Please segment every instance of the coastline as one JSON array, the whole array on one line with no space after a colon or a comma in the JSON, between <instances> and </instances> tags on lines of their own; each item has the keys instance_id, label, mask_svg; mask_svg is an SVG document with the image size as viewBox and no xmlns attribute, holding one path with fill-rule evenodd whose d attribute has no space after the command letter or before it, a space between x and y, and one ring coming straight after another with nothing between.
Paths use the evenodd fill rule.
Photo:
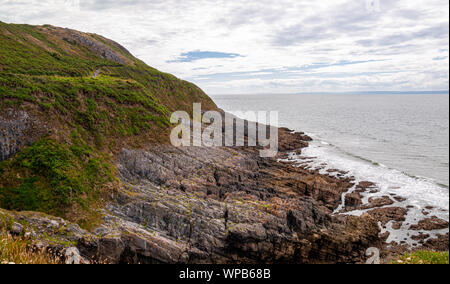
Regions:
<instances>
[{"instance_id":1,"label":"coastline","mask_svg":"<svg viewBox=\"0 0 450 284\"><path fill-rule=\"evenodd\" d=\"M390 260L393 254L400 254L412 251L425 250L448 251L449 226L448 207L444 208L425 198L418 200L416 194L423 194L423 189L418 188L432 182L424 179L412 190L419 193L409 193L403 188L385 184L381 186L363 174L363 170L359 172L343 164L348 161L337 163L328 155L325 159L323 155L313 156L318 153L317 148L326 148L331 146L330 144L314 140L316 149L308 151L311 145L300 154L292 153L283 161L292 163L294 166L338 178L350 179L354 184L350 189L342 194L342 203L334 210L333 214L358 216L369 214L377 220L381 230L380 237L383 242L383 258ZM374 164L370 161L358 161L358 167L368 167L362 162L372 163L373 167L381 167L387 171L395 171L378 164ZM441 188L444 202L442 206L448 198L448 192L444 192L445 188ZM436 193L440 196L436 188L431 188L435 192L426 193L434 198ZM395 175L402 176L407 174L397 171ZM388 174L384 173L384 177Z\"/></svg>"},{"instance_id":2,"label":"coastline","mask_svg":"<svg viewBox=\"0 0 450 284\"><path fill-rule=\"evenodd\" d=\"M260 159L257 148L178 148L165 144L158 144L139 150L123 149L117 164L123 186L113 193L102 214L103 224L89 232L70 222L36 213L17 213L2 211L14 223L27 223L15 233L34 236L39 247L63 252L66 244L75 244L84 259L95 259L101 263L213 263L217 264L236 263L252 264L273 263L364 263L366 248L380 245L379 230L372 216L332 216L332 210L339 205L341 194L350 187L349 180L340 180L295 168L288 164L280 163L275 159ZM280 129L280 156L306 147L310 138L300 133L293 134L285 129ZM50 240L43 236L51 236Z\"/></svg>"},{"instance_id":3,"label":"coastline","mask_svg":"<svg viewBox=\"0 0 450 284\"><path fill-rule=\"evenodd\" d=\"M400 222L405 219L406 212L398 207L386 207L387 198L372 199L367 206L363 201L364 192L375 192L375 184L368 181L355 182L355 178L340 170L328 169L326 175L319 169L294 166L293 161L288 159L291 154L301 155L313 140L303 133L297 133L285 128L280 128L280 154L274 159L260 159L257 148L200 148L194 147L178 148L165 144L152 145L140 150L122 149L117 165L123 186L114 192L103 211L103 224L89 232L61 218L54 218L36 213L15 213L2 210L2 215L8 216L14 224L27 222L17 233L35 237L35 246L63 253L68 244L74 244L84 259L93 259L101 263L212 263L216 264L307 263L365 263L367 249L372 247L378 248L384 261L413 249L404 244L386 244L387 237L379 223ZM414 249L448 250L448 234L435 239L423 239L423 245ZM362 206L370 207L367 213L356 216L349 214L335 214L342 204L342 196L355 209ZM429 219L416 225L424 229L435 228L435 220Z\"/></svg>"},{"instance_id":4,"label":"coastline","mask_svg":"<svg viewBox=\"0 0 450 284\"><path fill-rule=\"evenodd\" d=\"M212 96L220 107L232 112L239 110L244 112L258 110L267 111L276 110L280 113L279 118L279 125L299 131L303 131L314 139L317 145L321 146L320 142L328 143L332 151L328 151L333 157L337 156L341 159L361 160L403 172L414 178L426 177L439 184L448 185L448 96L404 95L400 96L392 95L374 95L369 97L362 95L323 95L317 94L311 95L304 94L297 95L225 96Z\"/></svg>"},{"instance_id":5,"label":"coastline","mask_svg":"<svg viewBox=\"0 0 450 284\"><path fill-rule=\"evenodd\" d=\"M1 68L2 92L0 122L0 206L9 210L0 209L0 235L26 242L31 251L47 252L71 263L194 264L345 264L366 263L368 251L381 250L383 259L410 249L400 243L389 248L385 243L389 238L383 229L394 221L401 229L411 208L391 207L395 202L403 202L403 195L366 197L366 193L379 194L374 180L359 179L343 168L319 163L319 168L295 166L295 160L286 160L294 152L304 163L314 141L306 134L279 127L278 157L262 158L258 147L176 147L168 142L171 130L170 113L182 112L187 123L200 101L206 110L219 110L216 104L197 86L147 66L118 44L100 36L49 26L8 25L1 23L3 53L11 59ZM406 225L419 232L448 227L448 221L432 217L433 209L429 209L427 218ZM448 251L448 235L432 240L422 234L424 248ZM368 206L364 214L336 214L342 209L353 211ZM248 128L244 135L247 141L253 138ZM17 34L29 39L25 45ZM48 39L39 44L36 37ZM49 54L49 47L58 49Z\"/></svg>"}]
</instances>

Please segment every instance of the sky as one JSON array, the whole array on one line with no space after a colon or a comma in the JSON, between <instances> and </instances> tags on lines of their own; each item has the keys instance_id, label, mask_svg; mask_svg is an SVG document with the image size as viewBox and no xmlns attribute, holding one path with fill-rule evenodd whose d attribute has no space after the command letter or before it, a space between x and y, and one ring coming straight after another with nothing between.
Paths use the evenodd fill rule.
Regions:
<instances>
[{"instance_id":1,"label":"sky","mask_svg":"<svg viewBox=\"0 0 450 284\"><path fill-rule=\"evenodd\" d=\"M10 23L49 24L103 35L120 43L136 56L151 66L197 84L210 95L225 94L387 91L433 91L449 89L449 0L443 0L307 0L232 0L4 0L0 0L0 21Z\"/></svg>"}]
</instances>

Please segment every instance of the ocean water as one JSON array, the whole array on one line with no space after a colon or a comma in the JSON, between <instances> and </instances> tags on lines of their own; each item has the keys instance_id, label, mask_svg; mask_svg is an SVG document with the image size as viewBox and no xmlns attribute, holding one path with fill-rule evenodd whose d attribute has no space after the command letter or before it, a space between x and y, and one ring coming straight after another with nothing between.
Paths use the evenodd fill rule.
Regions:
<instances>
[{"instance_id":1,"label":"ocean water","mask_svg":"<svg viewBox=\"0 0 450 284\"><path fill-rule=\"evenodd\" d=\"M345 95L341 94L325 95L316 94L306 95L233 95L213 96L214 101L223 109L232 113L239 111L279 111L279 124L294 130L305 132L314 139L309 148L303 151L302 156L311 158L307 161L310 167L322 168L326 164L324 171L329 168L343 169L358 180L368 180L376 183L380 191L374 196L381 196L389 194L408 198L401 206L413 206L408 215L404 227L414 224L424 218L423 211L426 206L434 206L430 214L449 220L449 95ZM390 241L413 241L405 236L409 234L406 229L398 231L391 230L387 228L391 233ZM446 233L448 230L433 233ZM361 214L364 212L353 212L353 214ZM296 157L291 157L294 162Z\"/></svg>"}]
</instances>

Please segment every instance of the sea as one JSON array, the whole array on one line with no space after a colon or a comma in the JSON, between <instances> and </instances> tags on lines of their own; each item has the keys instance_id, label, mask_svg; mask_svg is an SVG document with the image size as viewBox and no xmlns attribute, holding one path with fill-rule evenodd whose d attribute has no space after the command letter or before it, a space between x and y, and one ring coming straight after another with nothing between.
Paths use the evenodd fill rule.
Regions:
<instances>
[{"instance_id":1,"label":"sea","mask_svg":"<svg viewBox=\"0 0 450 284\"><path fill-rule=\"evenodd\" d=\"M400 205L410 208L403 230L392 230L389 226L384 229L391 232L390 241L414 243L406 227L424 218L424 208L431 208L426 216L436 216L448 221L449 215L449 94L444 94L263 94L259 95L217 95L212 97L218 106L224 110L233 114L250 111L278 111L279 126L306 133L315 140L303 152L297 161L308 162L310 168L316 168L325 171L332 168L345 171L357 180L375 182L380 191L374 196L395 195L408 199ZM445 234L449 229L434 232L434 234ZM364 212L352 212L356 215Z\"/></svg>"}]
</instances>

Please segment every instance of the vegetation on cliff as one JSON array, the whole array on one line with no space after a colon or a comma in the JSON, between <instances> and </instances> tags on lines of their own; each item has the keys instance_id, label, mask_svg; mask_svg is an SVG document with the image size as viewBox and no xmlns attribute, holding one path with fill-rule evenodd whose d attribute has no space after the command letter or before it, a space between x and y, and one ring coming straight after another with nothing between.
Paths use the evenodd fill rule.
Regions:
<instances>
[{"instance_id":1,"label":"vegetation on cliff","mask_svg":"<svg viewBox=\"0 0 450 284\"><path fill-rule=\"evenodd\" d=\"M206 109L216 108L213 102L196 86L150 67L134 57L122 46L101 36L50 26L35 26L0 23L0 119L7 114L6 110L25 111L33 118L35 128L43 130L32 133L34 143L8 159L0 162L0 207L12 210L34 210L67 218L88 227L100 220L99 206L116 185L115 157L123 145L141 147L151 142L164 142L168 137L170 112L176 110L190 110L193 102L202 102Z\"/></svg>"}]
</instances>

